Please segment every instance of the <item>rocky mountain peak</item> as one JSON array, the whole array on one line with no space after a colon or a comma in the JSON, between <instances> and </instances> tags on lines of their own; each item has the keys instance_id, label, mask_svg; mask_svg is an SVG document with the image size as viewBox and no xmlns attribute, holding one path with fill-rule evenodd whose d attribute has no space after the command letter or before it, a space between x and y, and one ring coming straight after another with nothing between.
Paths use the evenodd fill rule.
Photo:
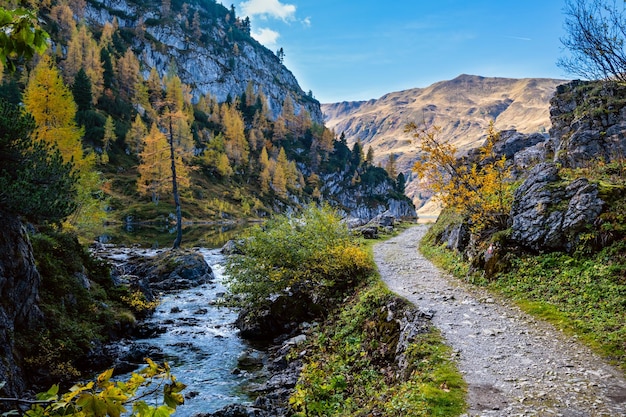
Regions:
<instances>
[{"instance_id":1,"label":"rocky mountain peak","mask_svg":"<svg viewBox=\"0 0 626 417\"><path fill-rule=\"evenodd\" d=\"M232 15L232 11L213 1L188 1L184 11L178 2L172 2L171 10L166 13L161 7L161 1L113 0L93 0L87 3L84 15L90 26L97 30L107 23L117 22L142 64L142 71L146 77L153 66L162 76L173 62L176 66L181 80L192 88L192 94L196 97L209 93L220 102L239 96L243 93L250 82L254 85L256 92L263 91L268 100L270 109L275 117L281 113L284 100L289 95L294 102L297 114L303 109L309 112L313 121L321 123L322 117L319 102L302 90L293 74L283 65L279 57L252 38L249 33L249 23L243 25L244 21ZM190 26L196 11L199 21L199 32L194 33Z\"/></svg>"}]
</instances>

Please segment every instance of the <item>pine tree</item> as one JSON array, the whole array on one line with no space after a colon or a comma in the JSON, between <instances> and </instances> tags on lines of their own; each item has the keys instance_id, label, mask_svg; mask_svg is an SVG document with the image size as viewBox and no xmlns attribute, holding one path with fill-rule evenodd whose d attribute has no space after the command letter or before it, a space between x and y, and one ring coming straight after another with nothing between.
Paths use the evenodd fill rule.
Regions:
<instances>
[{"instance_id":1,"label":"pine tree","mask_svg":"<svg viewBox=\"0 0 626 417\"><path fill-rule=\"evenodd\" d=\"M55 146L34 139L35 120L18 107L0 100L0 212L22 216L32 222L37 223L61 221L73 212L76 206L75 201L76 194L75 183L76 179L72 172L72 164L63 162L63 158Z\"/></svg>"},{"instance_id":2,"label":"pine tree","mask_svg":"<svg viewBox=\"0 0 626 417\"><path fill-rule=\"evenodd\" d=\"M396 182L396 189L399 193L404 194L406 190L405 188L406 186L406 179L403 173L401 172L397 175Z\"/></svg>"},{"instance_id":3,"label":"pine tree","mask_svg":"<svg viewBox=\"0 0 626 417\"><path fill-rule=\"evenodd\" d=\"M363 150L362 144L361 144L360 140L356 140L358 141L354 143L351 154L351 159L352 167L356 169L360 167L364 159Z\"/></svg>"},{"instance_id":4,"label":"pine tree","mask_svg":"<svg viewBox=\"0 0 626 417\"><path fill-rule=\"evenodd\" d=\"M374 164L374 151L371 145L370 147L369 145L366 157L366 162L369 164L367 165L373 166Z\"/></svg>"},{"instance_id":5,"label":"pine tree","mask_svg":"<svg viewBox=\"0 0 626 417\"><path fill-rule=\"evenodd\" d=\"M86 111L91 109L93 100L91 82L89 78L83 68L81 68L76 75L72 87L72 92L78 111Z\"/></svg>"}]
</instances>

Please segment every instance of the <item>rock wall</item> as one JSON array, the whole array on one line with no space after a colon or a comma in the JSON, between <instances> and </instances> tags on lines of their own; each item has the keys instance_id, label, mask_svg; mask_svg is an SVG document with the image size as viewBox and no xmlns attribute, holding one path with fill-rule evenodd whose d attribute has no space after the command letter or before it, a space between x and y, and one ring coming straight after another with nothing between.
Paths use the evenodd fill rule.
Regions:
<instances>
[{"instance_id":1,"label":"rock wall","mask_svg":"<svg viewBox=\"0 0 626 417\"><path fill-rule=\"evenodd\" d=\"M329 198L333 204L345 211L346 216L369 220L389 210L395 218L413 218L417 217L414 204L406 197L400 196L395 189L395 185L389 177L375 183L359 184L355 187L351 187L352 174L346 171L324 175L321 179L321 192Z\"/></svg>"},{"instance_id":2,"label":"rock wall","mask_svg":"<svg viewBox=\"0 0 626 417\"><path fill-rule=\"evenodd\" d=\"M36 268L31 246L26 231L17 217L0 212L0 218L3 224L3 231L0 235L0 382L5 380L6 384L0 393L4 396L16 396L22 394L26 388L24 377L20 368L20 356L14 344L14 335L19 332L27 332L44 318L38 306L38 295L41 278Z\"/></svg>"},{"instance_id":3,"label":"rock wall","mask_svg":"<svg viewBox=\"0 0 626 417\"><path fill-rule=\"evenodd\" d=\"M597 160L607 161L618 158L623 158L626 154L626 86L611 82L592 82L575 81L558 87L557 92L551 101L550 113L552 124L550 135L555 152L555 161L566 167L585 167Z\"/></svg>"},{"instance_id":4,"label":"rock wall","mask_svg":"<svg viewBox=\"0 0 626 417\"><path fill-rule=\"evenodd\" d=\"M311 115L313 121L323 123L323 118L319 102L307 94L302 90L293 74L284 66L275 54L251 38L239 39L235 42L228 38L228 29L222 20L205 18L205 7L224 7L219 5L202 4L190 5L191 11L195 8L201 12L201 30L209 41L201 42L187 35L175 18L162 19L160 8L161 2L142 2L127 0L94 0L87 3L85 18L93 26L98 27L116 19L121 28L136 28L141 21L145 27L145 36L134 36L133 49L142 63L143 73L146 78L153 66L163 76L172 61L176 64L182 81L191 87L195 97L209 93L222 103L230 96L234 98L244 93L249 81L266 95L272 113L276 116L281 113L283 101L288 94L296 104L296 112L306 109ZM236 43L238 53L232 52Z\"/></svg>"}]
</instances>

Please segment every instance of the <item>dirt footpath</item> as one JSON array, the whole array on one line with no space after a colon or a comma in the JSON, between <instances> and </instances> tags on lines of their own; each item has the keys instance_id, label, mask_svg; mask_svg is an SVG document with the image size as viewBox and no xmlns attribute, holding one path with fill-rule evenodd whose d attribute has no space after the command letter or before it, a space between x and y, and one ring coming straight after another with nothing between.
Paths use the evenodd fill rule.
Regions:
<instances>
[{"instance_id":1,"label":"dirt footpath","mask_svg":"<svg viewBox=\"0 0 626 417\"><path fill-rule=\"evenodd\" d=\"M548 324L535 320L508 302L497 298L482 289L470 286L443 273L419 253L418 244L426 230L426 226L418 226L409 229L393 239L377 244L374 249L375 259L382 278L391 290L406 298L424 311L433 313L433 321L458 356L458 365L469 387L468 398L469 409L468 416L557 416L572 417L595 416L626 416L626 379L621 371L608 365L573 338L566 336Z\"/></svg>"}]
</instances>

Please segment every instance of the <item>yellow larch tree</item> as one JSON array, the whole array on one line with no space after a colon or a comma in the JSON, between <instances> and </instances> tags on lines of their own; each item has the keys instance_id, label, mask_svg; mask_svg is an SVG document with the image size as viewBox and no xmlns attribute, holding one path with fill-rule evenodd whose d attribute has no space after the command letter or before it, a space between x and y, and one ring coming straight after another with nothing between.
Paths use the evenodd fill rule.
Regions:
<instances>
[{"instance_id":1,"label":"yellow larch tree","mask_svg":"<svg viewBox=\"0 0 626 417\"><path fill-rule=\"evenodd\" d=\"M236 109L236 104L223 103L221 107L221 119L224 130L225 144L226 152L232 165L236 170L247 165L249 154L249 149L248 142L245 136L244 122L240 112Z\"/></svg>"},{"instance_id":2,"label":"yellow larch tree","mask_svg":"<svg viewBox=\"0 0 626 417\"><path fill-rule=\"evenodd\" d=\"M135 87L140 78L140 63L133 51L129 47L122 57L117 60L117 77L119 85L120 94L126 98L132 98L135 92Z\"/></svg>"},{"instance_id":3,"label":"yellow larch tree","mask_svg":"<svg viewBox=\"0 0 626 417\"><path fill-rule=\"evenodd\" d=\"M465 215L471 221L472 229L476 232L487 230L504 230L507 226L507 220L512 201L511 171L506 165L506 156L498 157L493 149L500 136L491 122L489 126L485 143L479 149L479 160L470 163L457 159L457 148L452 144L439 138L440 127L419 128L413 123L407 125L405 130L412 133L418 142L418 148L423 158L414 164L413 169L426 187L433 191L444 206Z\"/></svg>"},{"instance_id":4,"label":"yellow larch tree","mask_svg":"<svg viewBox=\"0 0 626 417\"><path fill-rule=\"evenodd\" d=\"M109 115L106 120L104 128L103 144L102 149L101 159L101 163L108 164L109 160L108 152L110 148L112 143L116 140L115 128L115 124L113 118Z\"/></svg>"},{"instance_id":5,"label":"yellow larch tree","mask_svg":"<svg viewBox=\"0 0 626 417\"><path fill-rule=\"evenodd\" d=\"M144 139L147 135L148 131L146 126L141 118L140 114L137 114L130 128L126 134L125 138L125 142L129 152L134 155L139 155L142 149Z\"/></svg>"},{"instance_id":6,"label":"yellow larch tree","mask_svg":"<svg viewBox=\"0 0 626 417\"><path fill-rule=\"evenodd\" d=\"M85 25L81 25L78 29L74 30L67 49L67 56L64 65L64 74L66 82L71 82L82 67L84 69L92 84L93 103L95 104L102 94L104 89L104 68L101 61L100 54L101 49L97 42L95 41Z\"/></svg>"},{"instance_id":7,"label":"yellow larch tree","mask_svg":"<svg viewBox=\"0 0 626 417\"><path fill-rule=\"evenodd\" d=\"M50 56L44 55L31 74L28 84L24 93L24 104L26 109L34 118L37 126L36 133L39 139L58 146L63 156L65 163L72 160L79 171L92 168L89 166L85 166L86 162L83 153L81 138L83 134L82 130L77 127L75 120L77 108L70 90L64 83Z\"/></svg>"},{"instance_id":8,"label":"yellow larch tree","mask_svg":"<svg viewBox=\"0 0 626 417\"><path fill-rule=\"evenodd\" d=\"M137 184L140 193L151 197L152 202L158 204L162 195L171 195L171 185L170 181L171 175L169 151L169 145L166 136L158 128L156 124L152 124L150 130L143 140L142 149L139 155L140 163L138 167L139 178Z\"/></svg>"},{"instance_id":9,"label":"yellow larch tree","mask_svg":"<svg viewBox=\"0 0 626 417\"><path fill-rule=\"evenodd\" d=\"M76 29L76 23L74 19L73 13L70 7L66 4L58 4L51 8L50 16L56 23L58 25L60 38L63 39L71 39L72 35Z\"/></svg>"},{"instance_id":10,"label":"yellow larch tree","mask_svg":"<svg viewBox=\"0 0 626 417\"><path fill-rule=\"evenodd\" d=\"M84 132L76 126L75 117L77 108L70 90L63 82L61 75L50 57L45 54L32 72L23 97L25 108L35 118L37 139L57 145L65 162L72 161L77 175L77 209L63 226L71 228L79 227L84 231L93 231L101 227L105 217L104 202L94 196L98 194L102 184L100 176L94 169L95 159L93 153L84 154L81 139Z\"/></svg>"}]
</instances>

